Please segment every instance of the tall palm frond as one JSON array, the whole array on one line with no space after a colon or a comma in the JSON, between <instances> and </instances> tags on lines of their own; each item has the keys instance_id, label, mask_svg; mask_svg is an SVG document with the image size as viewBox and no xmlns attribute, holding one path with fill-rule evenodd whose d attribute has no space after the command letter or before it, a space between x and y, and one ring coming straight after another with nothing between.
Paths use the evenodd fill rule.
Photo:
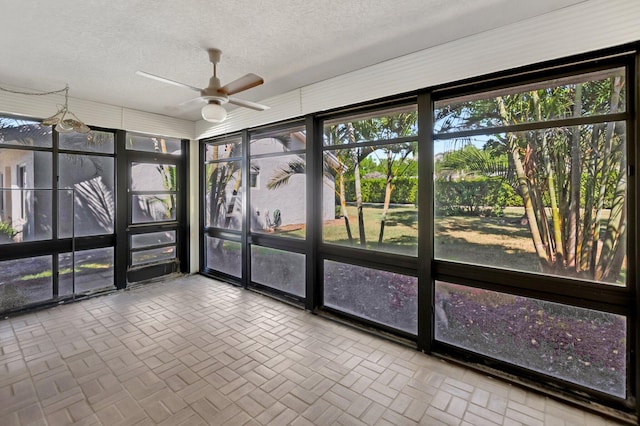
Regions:
<instances>
[{"instance_id":1,"label":"tall palm frond","mask_svg":"<svg viewBox=\"0 0 640 426\"><path fill-rule=\"evenodd\" d=\"M76 192L76 202L82 206L86 206L91 214L102 229L109 233L113 232L113 228L115 219L115 205L112 193L102 180L102 176L97 176L93 178L73 185Z\"/></svg>"},{"instance_id":2,"label":"tall palm frond","mask_svg":"<svg viewBox=\"0 0 640 426\"><path fill-rule=\"evenodd\" d=\"M0 118L0 144L10 142L14 144L29 146L40 145L38 142L45 138L49 138L52 132L51 127L43 126L39 123L4 117L6 118Z\"/></svg>"},{"instance_id":3,"label":"tall palm frond","mask_svg":"<svg viewBox=\"0 0 640 426\"><path fill-rule=\"evenodd\" d=\"M306 170L306 163L302 160L298 159L290 162L285 166L274 172L267 184L267 188L271 190L276 189L282 185L286 185L291 177L297 174L304 174Z\"/></svg>"},{"instance_id":4,"label":"tall palm frond","mask_svg":"<svg viewBox=\"0 0 640 426\"><path fill-rule=\"evenodd\" d=\"M480 150L471 145L468 145L463 149L452 151L446 154L443 159L442 169L446 170L463 171L469 174L477 174L489 177L499 177L508 181L512 180L513 174L512 168L509 163L508 159L503 156L496 156L489 150Z\"/></svg>"}]
</instances>

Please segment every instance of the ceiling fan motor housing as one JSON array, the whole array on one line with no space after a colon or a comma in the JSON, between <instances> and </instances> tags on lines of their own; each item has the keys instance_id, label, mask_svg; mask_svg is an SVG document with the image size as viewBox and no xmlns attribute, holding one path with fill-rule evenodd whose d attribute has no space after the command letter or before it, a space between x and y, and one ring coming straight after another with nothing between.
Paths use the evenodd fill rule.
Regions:
<instances>
[{"instance_id":1,"label":"ceiling fan motor housing","mask_svg":"<svg viewBox=\"0 0 640 426\"><path fill-rule=\"evenodd\" d=\"M219 91L220 86L220 81L215 75L210 78L208 87L201 90L201 97L209 102L214 101L220 105L224 104L228 102L228 96L225 94Z\"/></svg>"}]
</instances>

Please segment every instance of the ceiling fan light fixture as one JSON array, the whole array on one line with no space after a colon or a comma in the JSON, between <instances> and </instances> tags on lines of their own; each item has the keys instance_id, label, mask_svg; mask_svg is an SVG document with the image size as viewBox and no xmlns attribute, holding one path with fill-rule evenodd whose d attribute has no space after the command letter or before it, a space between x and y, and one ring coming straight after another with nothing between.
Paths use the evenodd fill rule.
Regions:
<instances>
[{"instance_id":1,"label":"ceiling fan light fixture","mask_svg":"<svg viewBox=\"0 0 640 426\"><path fill-rule=\"evenodd\" d=\"M227 116L227 112L225 108L218 104L214 102L210 102L202 108L201 113L202 117L205 121L217 124L221 123L225 120Z\"/></svg>"}]
</instances>

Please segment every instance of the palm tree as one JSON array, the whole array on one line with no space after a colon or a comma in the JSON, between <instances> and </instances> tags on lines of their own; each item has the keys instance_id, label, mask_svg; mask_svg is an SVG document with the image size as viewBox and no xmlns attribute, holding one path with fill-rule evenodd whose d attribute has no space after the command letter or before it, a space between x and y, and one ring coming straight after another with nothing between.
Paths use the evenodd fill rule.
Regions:
<instances>
[{"instance_id":1,"label":"palm tree","mask_svg":"<svg viewBox=\"0 0 640 426\"><path fill-rule=\"evenodd\" d=\"M240 197L241 179L239 175L240 169L240 161L215 162L208 165L207 169L207 185L209 193L209 225L229 227L232 218L232 214L235 210ZM236 151L241 148L239 144L230 144L225 152L224 157L220 159L218 147L214 147L212 160L222 160L226 158L232 158L238 155ZM228 201L226 190L228 186L233 181L232 195ZM224 214L224 224L220 221L221 214Z\"/></svg>"},{"instance_id":2,"label":"palm tree","mask_svg":"<svg viewBox=\"0 0 640 426\"><path fill-rule=\"evenodd\" d=\"M403 176L410 166L409 158L413 157L417 151L417 142L404 142L382 147L383 159L378 158L379 162L385 165L386 178L385 187L385 196L378 240L378 244L382 245L384 234L384 230L391 199L392 192L395 188L394 179L399 176ZM379 119L379 128L378 132L384 134L390 134L394 137L401 137L415 134L417 123L417 112L409 112L386 116Z\"/></svg>"}]
</instances>

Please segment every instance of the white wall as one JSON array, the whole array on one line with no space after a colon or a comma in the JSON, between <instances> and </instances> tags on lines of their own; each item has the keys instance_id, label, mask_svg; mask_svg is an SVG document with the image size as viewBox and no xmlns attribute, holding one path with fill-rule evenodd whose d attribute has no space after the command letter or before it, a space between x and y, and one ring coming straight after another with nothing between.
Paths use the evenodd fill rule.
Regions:
<instances>
[{"instance_id":1,"label":"white wall","mask_svg":"<svg viewBox=\"0 0 640 426\"><path fill-rule=\"evenodd\" d=\"M295 90L260 102L271 106L270 110L258 112L242 108L231 111L226 122L216 126L202 120L196 123L196 138L208 137L338 107L486 74L619 45L640 40L640 0L590 0L560 10L413 53Z\"/></svg>"},{"instance_id":2,"label":"white wall","mask_svg":"<svg viewBox=\"0 0 640 426\"><path fill-rule=\"evenodd\" d=\"M194 139L194 123L190 121L99 103L69 97L68 103L70 111L87 124L106 128L119 129L146 134L177 138ZM16 115L34 118L45 118L53 115L58 109L58 105L64 103L64 95L32 96L2 92L0 96L0 114ZM16 90L30 91L30 89L11 87Z\"/></svg>"}]
</instances>

